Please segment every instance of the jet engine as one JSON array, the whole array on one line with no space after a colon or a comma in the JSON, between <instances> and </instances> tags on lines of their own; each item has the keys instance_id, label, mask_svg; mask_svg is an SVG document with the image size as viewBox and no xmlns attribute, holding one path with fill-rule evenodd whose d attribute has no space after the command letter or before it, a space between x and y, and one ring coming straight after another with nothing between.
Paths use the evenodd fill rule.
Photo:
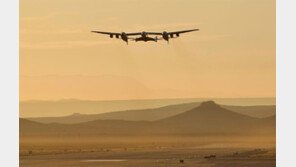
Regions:
<instances>
[{"instance_id":1,"label":"jet engine","mask_svg":"<svg viewBox=\"0 0 296 167\"><path fill-rule=\"evenodd\" d=\"M128 43L128 38L126 33L124 32L122 32L121 35L121 39L126 42Z\"/></svg>"},{"instance_id":2,"label":"jet engine","mask_svg":"<svg viewBox=\"0 0 296 167\"><path fill-rule=\"evenodd\" d=\"M141 34L141 35L144 39L147 35L147 34L144 30Z\"/></svg>"},{"instance_id":3,"label":"jet engine","mask_svg":"<svg viewBox=\"0 0 296 167\"><path fill-rule=\"evenodd\" d=\"M169 37L166 31L165 30L162 34L163 39L168 40L169 38Z\"/></svg>"},{"instance_id":4,"label":"jet engine","mask_svg":"<svg viewBox=\"0 0 296 167\"><path fill-rule=\"evenodd\" d=\"M113 34L110 34L110 38L113 38Z\"/></svg>"},{"instance_id":5,"label":"jet engine","mask_svg":"<svg viewBox=\"0 0 296 167\"><path fill-rule=\"evenodd\" d=\"M122 32L121 34L121 38L127 38L127 36L125 32Z\"/></svg>"}]
</instances>

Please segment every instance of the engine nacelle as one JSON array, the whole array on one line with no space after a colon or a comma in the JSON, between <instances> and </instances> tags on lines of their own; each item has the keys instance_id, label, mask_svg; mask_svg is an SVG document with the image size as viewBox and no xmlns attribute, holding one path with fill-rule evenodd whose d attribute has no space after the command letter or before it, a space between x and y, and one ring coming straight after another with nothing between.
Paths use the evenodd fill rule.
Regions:
<instances>
[{"instance_id":1,"label":"engine nacelle","mask_svg":"<svg viewBox=\"0 0 296 167\"><path fill-rule=\"evenodd\" d=\"M122 32L121 35L121 39L126 42L128 43L128 38L126 33L124 32Z\"/></svg>"},{"instance_id":2,"label":"engine nacelle","mask_svg":"<svg viewBox=\"0 0 296 167\"><path fill-rule=\"evenodd\" d=\"M113 38L113 34L110 34L110 38Z\"/></svg>"},{"instance_id":3,"label":"engine nacelle","mask_svg":"<svg viewBox=\"0 0 296 167\"><path fill-rule=\"evenodd\" d=\"M122 32L121 34L121 38L127 38L127 36L125 32Z\"/></svg>"},{"instance_id":4,"label":"engine nacelle","mask_svg":"<svg viewBox=\"0 0 296 167\"><path fill-rule=\"evenodd\" d=\"M176 36L179 37L179 33L177 33Z\"/></svg>"},{"instance_id":5,"label":"engine nacelle","mask_svg":"<svg viewBox=\"0 0 296 167\"><path fill-rule=\"evenodd\" d=\"M141 35L144 39L147 35L147 34L144 30L141 34Z\"/></svg>"},{"instance_id":6,"label":"engine nacelle","mask_svg":"<svg viewBox=\"0 0 296 167\"><path fill-rule=\"evenodd\" d=\"M163 39L168 40L169 38L169 37L166 31L165 30L162 34Z\"/></svg>"},{"instance_id":7,"label":"engine nacelle","mask_svg":"<svg viewBox=\"0 0 296 167\"><path fill-rule=\"evenodd\" d=\"M170 37L173 38L174 37L173 34L170 34Z\"/></svg>"},{"instance_id":8,"label":"engine nacelle","mask_svg":"<svg viewBox=\"0 0 296 167\"><path fill-rule=\"evenodd\" d=\"M119 35L116 35L116 38L119 38Z\"/></svg>"}]
</instances>

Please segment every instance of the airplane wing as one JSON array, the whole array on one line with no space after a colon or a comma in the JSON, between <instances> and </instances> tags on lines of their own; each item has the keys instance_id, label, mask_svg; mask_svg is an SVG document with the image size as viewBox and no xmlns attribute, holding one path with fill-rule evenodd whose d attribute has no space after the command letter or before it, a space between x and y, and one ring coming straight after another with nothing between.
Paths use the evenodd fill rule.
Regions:
<instances>
[{"instance_id":1,"label":"airplane wing","mask_svg":"<svg viewBox=\"0 0 296 167\"><path fill-rule=\"evenodd\" d=\"M94 31L92 31L90 32L103 34L112 35L120 35L123 33L118 33L108 32ZM127 36L141 35L141 32L137 32L135 33L126 33Z\"/></svg>"},{"instance_id":2,"label":"airplane wing","mask_svg":"<svg viewBox=\"0 0 296 167\"><path fill-rule=\"evenodd\" d=\"M193 29L189 30L179 31L171 32L166 33L168 34L177 34L190 32L194 31L198 31L200 29Z\"/></svg>"},{"instance_id":3,"label":"airplane wing","mask_svg":"<svg viewBox=\"0 0 296 167\"><path fill-rule=\"evenodd\" d=\"M166 33L169 35L174 34L172 35L176 34L185 33L194 31L198 31L200 29L193 29L189 30L180 31L170 32ZM121 35L121 33L106 32L96 31L91 31L91 32L103 34L112 35ZM132 36L139 35L143 34L141 32L137 32L135 33L126 33L127 36ZM158 32L146 32L146 34L153 35L161 35L164 33Z\"/></svg>"},{"instance_id":4,"label":"airplane wing","mask_svg":"<svg viewBox=\"0 0 296 167\"><path fill-rule=\"evenodd\" d=\"M142 33L139 32L135 33L126 33L127 37L128 36L141 35L141 34Z\"/></svg>"},{"instance_id":5,"label":"airplane wing","mask_svg":"<svg viewBox=\"0 0 296 167\"><path fill-rule=\"evenodd\" d=\"M173 32L169 32L167 33L168 35L173 34L187 33L188 32L197 31L200 29L191 29L191 30L177 31ZM146 34L153 35L163 35L163 33L159 32L146 32Z\"/></svg>"},{"instance_id":6,"label":"airplane wing","mask_svg":"<svg viewBox=\"0 0 296 167\"><path fill-rule=\"evenodd\" d=\"M146 34L153 35L162 35L164 33L154 32L146 32Z\"/></svg>"},{"instance_id":7,"label":"airplane wing","mask_svg":"<svg viewBox=\"0 0 296 167\"><path fill-rule=\"evenodd\" d=\"M90 32L103 34L112 35L120 35L121 33L105 32L97 31L92 31Z\"/></svg>"}]
</instances>

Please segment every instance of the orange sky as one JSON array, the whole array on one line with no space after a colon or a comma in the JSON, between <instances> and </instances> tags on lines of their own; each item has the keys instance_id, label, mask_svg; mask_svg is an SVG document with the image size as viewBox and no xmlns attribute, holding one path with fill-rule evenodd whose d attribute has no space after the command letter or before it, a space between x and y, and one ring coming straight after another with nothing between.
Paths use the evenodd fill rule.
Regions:
<instances>
[{"instance_id":1,"label":"orange sky","mask_svg":"<svg viewBox=\"0 0 296 167\"><path fill-rule=\"evenodd\" d=\"M21 0L20 5L20 100L55 100L69 98L96 100L160 98L207 97L275 97L276 82L275 51L275 0L269 0L143 0ZM188 29L199 27L200 31L181 35L181 38L171 40L169 46L165 41L141 43L130 42L128 46L121 40L111 39L107 36L90 33L91 30L112 31L116 32L171 31Z\"/></svg>"}]
</instances>

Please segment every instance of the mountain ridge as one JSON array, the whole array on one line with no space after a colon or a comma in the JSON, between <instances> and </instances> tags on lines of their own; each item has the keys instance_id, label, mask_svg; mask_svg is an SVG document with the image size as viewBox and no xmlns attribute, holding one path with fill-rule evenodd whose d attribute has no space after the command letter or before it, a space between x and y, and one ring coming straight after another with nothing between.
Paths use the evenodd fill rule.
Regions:
<instances>
[{"instance_id":1,"label":"mountain ridge","mask_svg":"<svg viewBox=\"0 0 296 167\"><path fill-rule=\"evenodd\" d=\"M165 106L156 108L141 109L133 110L115 111L106 113L98 114L86 114L74 113L70 115L61 117L47 117L27 118L27 119L43 123L54 123L52 122L71 124L75 123L86 122L98 119L111 119L122 120L139 121L143 120L144 121L154 121L163 119L172 116L177 115L184 112L199 106L202 102L192 102L190 103L186 103L170 105ZM221 105L219 106L236 112L242 114L250 116L255 117L261 118L270 116L275 114L275 110L276 110L275 106L231 106Z\"/></svg>"},{"instance_id":2,"label":"mountain ridge","mask_svg":"<svg viewBox=\"0 0 296 167\"><path fill-rule=\"evenodd\" d=\"M33 121L29 122L24 119L20 119L20 133L33 133L37 134L39 133L43 134L50 133L82 135L88 134L97 135L171 135L189 135L212 134L223 134L262 133L271 134L275 132L274 122L273 119L252 118L252 117L236 113L230 110L224 108L211 101L203 103L199 106L180 114L159 120L153 121L138 121L116 120L96 120L73 124L65 124L53 123L47 124L37 123ZM32 123L37 125L32 130Z\"/></svg>"}]
</instances>

